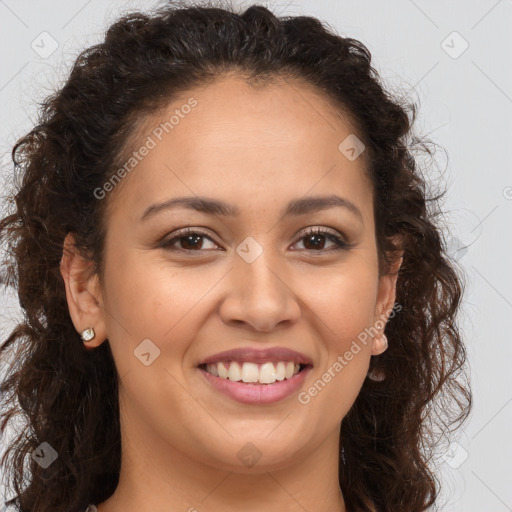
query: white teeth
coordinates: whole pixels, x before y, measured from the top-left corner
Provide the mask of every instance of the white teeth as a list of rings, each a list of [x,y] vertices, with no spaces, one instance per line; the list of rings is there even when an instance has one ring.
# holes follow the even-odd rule
[[[210,365],[207,365],[207,368],[210,373],[215,376],[219,376],[219,372],[218,365],[214,364]],[[224,370],[225,372],[225,369]]]
[[[250,362],[244,362],[241,367],[240,363],[234,361],[232,362],[222,362],[206,365],[206,371],[215,376],[233,381],[241,381],[247,383],[252,383],[271,384],[278,380],[290,379],[294,375],[298,373],[300,367],[299,363],[287,362],[279,362],[275,365],[271,361],[260,365]]]
[[[276,370],[273,363],[264,363],[261,367],[259,373],[259,382],[268,384],[269,383],[274,383],[276,380]],[[244,367],[245,365],[247,363],[244,363]]]
[[[221,378],[226,379],[228,378],[228,371],[224,364],[220,363],[216,363],[218,364],[207,365],[207,370],[209,366],[210,367],[217,367],[218,372],[218,376]]]
[[[294,373],[295,368],[293,363],[292,362],[288,362],[290,363],[287,363],[286,368],[285,378],[288,379],[292,377]]]
[[[276,379],[280,381],[284,380],[286,376],[286,367],[285,363],[281,362],[278,362],[276,368]]]
[[[258,365],[253,363],[247,363],[247,362],[243,364],[241,372],[241,381],[248,383],[253,383],[258,382],[260,373],[259,370]]]
[[[228,375],[229,380],[233,381],[237,381],[241,380],[241,369],[239,364],[235,362],[229,366]]]

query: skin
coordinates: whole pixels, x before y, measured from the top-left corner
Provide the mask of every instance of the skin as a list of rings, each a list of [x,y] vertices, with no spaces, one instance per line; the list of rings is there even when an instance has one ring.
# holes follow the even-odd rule
[[[359,334],[390,313],[394,303],[398,262],[391,274],[379,276],[371,191],[362,156],[351,162],[337,147],[353,131],[348,120],[334,113],[333,105],[319,92],[287,78],[257,89],[248,85],[236,74],[227,74],[211,85],[186,92],[149,120],[141,140],[192,96],[199,104],[173,128],[105,200],[109,201],[104,280],[90,272],[90,262],[76,252],[71,234],[66,238],[61,265],[70,313],[77,332],[93,325],[97,336],[85,344],[92,349],[109,339],[118,372],[122,443],[122,462],[119,485],[113,495],[98,506],[99,512],[131,511],[289,511],[342,512],[346,510],[338,481],[339,433],[341,422],[355,400],[367,375],[370,357],[387,349],[381,329],[307,405],[299,403],[297,394],[273,404],[259,405],[241,404],[211,388],[196,366],[207,356],[235,347],[288,347],[310,356],[314,366],[300,392],[309,389],[350,347]],[[176,197],[197,195],[223,200],[241,209],[238,217],[205,214],[180,207],[139,220],[147,206]],[[283,208],[291,199],[336,194],[351,201],[360,211],[361,219],[346,208],[334,207],[298,216],[282,217]],[[208,235],[191,243],[183,239],[174,242],[175,250],[158,248],[157,242],[190,224]],[[336,246],[328,237],[304,238],[303,229],[309,226],[334,229],[352,244],[349,249],[327,251]],[[247,263],[235,250],[248,235],[254,238],[264,251],[253,263]],[[160,355],[147,367],[133,354],[137,346],[147,337],[160,349]],[[262,455],[253,467],[247,467],[236,454],[250,442]]]

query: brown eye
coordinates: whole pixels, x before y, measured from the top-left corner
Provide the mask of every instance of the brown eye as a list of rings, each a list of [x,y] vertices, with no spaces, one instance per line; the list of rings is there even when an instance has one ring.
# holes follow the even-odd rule
[[[319,228],[313,228],[303,233],[300,240],[303,240],[304,250],[315,252],[329,252],[349,247],[349,244],[344,240],[342,236],[334,232]],[[325,250],[326,243],[326,239],[332,243]]]
[[[214,245],[213,249],[217,246],[214,241],[208,236],[202,232],[187,228],[176,233],[170,239],[164,240],[159,244],[159,247],[169,250],[197,252],[204,250],[210,250],[213,248],[204,248],[206,239]],[[177,248],[175,244],[179,244]]]

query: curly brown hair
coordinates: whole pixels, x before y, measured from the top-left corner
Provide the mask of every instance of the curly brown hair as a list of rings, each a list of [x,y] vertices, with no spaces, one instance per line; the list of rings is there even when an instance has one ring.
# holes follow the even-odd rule
[[[339,109],[350,113],[363,143],[373,189],[376,237],[382,273],[388,269],[387,255],[399,249],[394,242],[399,236],[404,254],[397,282],[396,299],[402,310],[385,327],[390,349],[371,360],[370,370],[384,370],[385,382],[366,379],[352,408],[341,423],[339,481],[348,511],[420,512],[434,504],[441,488],[432,466],[436,447],[466,420],[472,405],[465,350],[457,322],[465,275],[448,253],[441,228],[439,200],[445,192],[432,193],[415,154],[432,153],[428,143],[412,133],[418,107],[406,97],[386,90],[371,63],[371,54],[360,41],[338,35],[324,23],[311,16],[277,17],[264,6],[253,5],[239,13],[226,3],[185,5],[170,1],[150,13],[126,13],[108,28],[104,40],[80,53],[64,86],[43,102],[37,126],[16,142],[12,150],[13,174],[19,180],[8,197],[11,210],[0,222],[0,242],[6,243],[4,282],[17,290],[24,317],[0,347],[1,362],[9,361],[9,370],[0,388],[10,406],[2,413],[1,432],[18,413],[30,426],[13,440],[1,461],[16,496],[5,503],[22,512],[82,512],[89,503],[100,503],[112,495],[118,483],[121,453],[117,371],[108,342],[91,351],[86,350],[71,321],[60,266],[65,236],[73,232],[78,249],[94,262],[94,271],[103,276],[106,201],[98,200],[94,192],[118,170],[133,133],[149,113],[157,111],[179,92],[202,83],[210,83],[227,71],[239,71],[262,83],[279,75],[299,78],[321,89]],[[59,454],[57,461],[44,469],[28,456],[41,442],[48,442]],[[14,360],[7,360],[9,346],[16,349]]]

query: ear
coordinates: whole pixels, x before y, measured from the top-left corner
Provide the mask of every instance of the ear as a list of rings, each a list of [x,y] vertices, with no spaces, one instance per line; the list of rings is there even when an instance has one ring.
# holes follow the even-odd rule
[[[387,348],[388,344],[387,339],[384,333],[385,327],[395,304],[396,292],[396,284],[399,270],[403,260],[403,255],[404,251],[401,250],[393,254],[389,271],[379,277],[379,283],[378,290],[375,313],[374,324],[379,333],[374,336],[371,355],[378,355],[384,352]]]
[[[93,262],[83,257],[76,248],[74,236],[69,232],[64,241],[62,258],[60,264],[60,270],[64,280],[69,311],[74,325],[80,336],[83,330],[89,327],[94,327],[95,336],[89,341],[83,343],[86,348],[93,348],[99,346],[107,337],[99,280],[97,274],[93,272]]]

